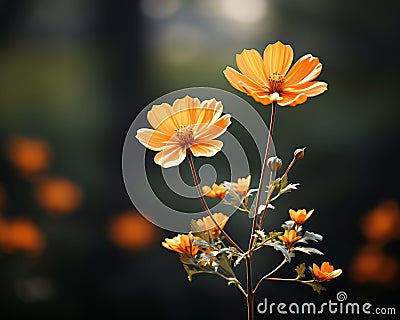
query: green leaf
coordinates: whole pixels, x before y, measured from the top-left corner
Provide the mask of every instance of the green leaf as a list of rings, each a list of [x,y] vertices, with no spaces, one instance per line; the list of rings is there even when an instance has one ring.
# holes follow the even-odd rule
[[[291,256],[289,252],[286,247],[286,246],[279,242],[275,242],[273,245],[273,248],[278,251],[280,251],[283,255],[288,261],[290,264],[291,260]]]
[[[218,272],[222,274],[227,277],[232,278],[236,278],[236,276],[230,265],[229,261],[226,255],[227,254],[221,254],[219,257],[219,263]]]
[[[296,267],[295,270],[297,273],[298,277],[297,277],[298,279],[303,278],[305,277],[305,273],[306,267],[305,263],[302,263],[302,264]]]
[[[321,292],[322,291],[326,291],[326,288],[322,286],[322,285],[317,282],[312,282],[307,284],[312,287],[314,291],[316,291],[319,295]]]
[[[192,282],[192,276],[196,274],[204,272],[204,271],[193,269],[188,266],[190,265],[182,264],[184,268],[188,275],[188,281],[191,282]]]
[[[281,178],[280,189],[280,190],[284,189],[287,185],[288,183],[288,179],[287,175],[285,175]]]

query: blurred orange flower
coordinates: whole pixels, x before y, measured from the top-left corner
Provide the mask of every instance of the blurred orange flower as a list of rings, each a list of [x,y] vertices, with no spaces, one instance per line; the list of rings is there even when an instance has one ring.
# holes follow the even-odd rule
[[[371,282],[389,286],[393,280],[399,275],[399,269],[400,263],[395,258],[387,256],[384,253],[377,245],[368,245],[359,252],[352,263],[350,270],[350,275],[353,281],[357,283],[364,283]]]
[[[7,220],[0,218],[0,248],[5,252],[10,253],[21,252],[19,251],[35,254],[40,253],[44,248],[45,243],[43,234],[34,223],[30,219],[22,218]]]
[[[73,182],[67,179],[63,178],[47,178],[38,183],[35,192],[35,196],[38,203],[48,211],[55,214],[67,214],[72,212],[76,210],[80,205],[82,201],[83,194],[81,188]]]
[[[310,54],[305,55],[298,60],[290,70],[293,59],[293,50],[290,45],[285,45],[278,41],[273,44],[269,44],[265,49],[263,59],[257,50],[245,50],[240,54],[236,55],[236,62],[240,72],[239,72],[228,66],[224,71],[224,75],[232,86],[236,89],[245,93],[250,96],[256,101],[266,105],[270,104],[275,101],[281,106],[293,106],[304,103],[308,97],[312,97],[320,94],[327,90],[327,83],[313,80],[321,73],[322,65],[318,58],[314,57]]]
[[[296,234],[298,233],[294,230],[285,230],[284,234],[285,235],[277,237],[282,241],[283,241],[288,249],[291,249],[294,243],[301,238],[303,237],[299,235]]]
[[[308,220],[311,216],[313,214],[314,210],[310,210],[307,214],[307,211],[304,209],[300,209],[296,211],[290,208],[289,213],[292,221],[293,220],[297,225],[301,225]]]
[[[200,219],[199,219],[195,221],[196,225],[196,229],[210,234],[213,239],[217,238],[220,236],[221,232],[209,216],[207,216]],[[230,218],[222,213],[215,213],[214,212],[213,217],[221,228],[224,228],[229,219]],[[196,230],[191,230],[194,231]]]
[[[10,139],[8,143],[7,152],[8,156],[10,160],[18,170],[24,174],[31,174],[36,173],[42,171],[48,167],[50,163],[51,157],[51,150],[49,145],[45,141],[38,139],[32,139],[19,136]]]
[[[144,248],[158,240],[159,234],[159,230],[150,222],[137,212],[133,211],[127,211],[113,217],[108,224],[108,234],[113,243],[126,250],[135,250]]]
[[[213,198],[218,198],[223,199],[225,196],[227,191],[223,184],[217,185],[218,184],[213,184],[211,189],[209,186],[203,186],[202,189],[205,196]]]
[[[167,238],[166,237],[165,242],[162,242],[162,246],[168,249],[179,253],[185,255],[194,256],[198,252],[200,248],[198,246],[194,246],[193,243],[194,239],[195,239],[191,233],[187,234],[189,235],[184,234],[180,234],[171,239]]]
[[[367,214],[362,224],[362,229],[365,236],[371,241],[379,241],[384,243],[396,238],[400,235],[400,210],[399,205],[394,201],[388,200],[383,202],[376,208]]]
[[[223,109],[222,103],[214,99],[201,101],[197,98],[187,96],[183,98],[175,100],[172,106],[166,103],[159,105],[154,105],[147,115],[147,118],[150,124],[155,130],[146,128],[138,129],[136,137],[140,143],[150,150],[158,151],[154,159],[155,163],[165,168],[173,167],[178,165],[185,159],[187,150],[197,157],[202,156],[209,157],[213,156],[222,149],[223,143],[218,140],[212,140],[223,134],[231,123],[230,119],[230,115],[221,116]]]
[[[341,269],[334,270],[334,267],[327,262],[323,262],[320,269],[314,262],[313,265],[313,274],[316,280],[320,282],[329,281],[337,277],[342,273]]]
[[[231,184],[235,192],[244,197],[246,196],[249,190],[251,179],[251,175],[249,175],[245,178],[238,178],[238,182],[231,182]]]

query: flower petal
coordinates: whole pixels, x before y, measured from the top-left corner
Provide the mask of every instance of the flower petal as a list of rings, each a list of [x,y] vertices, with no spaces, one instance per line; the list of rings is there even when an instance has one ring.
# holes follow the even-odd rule
[[[205,123],[208,124],[214,122],[219,118],[222,113],[223,109],[223,106],[221,102],[216,100],[214,97],[213,99],[207,100],[202,101],[201,106],[201,107],[196,113],[194,119],[193,117],[194,124],[201,124]]]
[[[285,45],[278,40],[275,44],[270,44],[265,48],[264,53],[264,66],[267,76],[269,76],[276,72],[281,75],[285,75],[289,69],[291,64],[293,60],[293,50],[290,45]]]
[[[322,69],[322,65],[317,57],[312,56],[311,54],[307,54],[300,58],[293,66],[288,73],[285,78],[285,88],[294,86],[313,80],[321,73]]]
[[[170,139],[170,136],[163,133],[159,131],[146,128],[142,128],[137,131],[137,133],[136,137],[142,145],[143,145],[147,148],[154,151],[159,151],[166,147]]]
[[[162,132],[166,134],[173,134],[178,127],[174,120],[173,111],[170,105],[166,103],[162,103],[161,105],[153,105],[152,109],[147,113],[147,118],[150,124],[153,128]]]
[[[216,153],[220,151],[223,145],[223,142],[218,140],[208,140],[191,146],[190,149],[194,156],[198,157],[200,156],[211,157],[215,155]]]
[[[272,103],[274,101],[279,101],[282,99],[279,94],[275,92],[271,94],[264,91],[251,91],[249,90],[245,92],[252,97],[255,101],[259,102],[264,105],[268,105]]]
[[[286,92],[282,94],[282,99],[277,102],[279,106],[296,106],[297,104],[301,104],[307,101],[307,96],[302,92],[296,93],[298,92]]]
[[[298,85],[291,88],[287,88],[286,90],[292,92],[296,92],[300,93],[300,92],[304,93],[307,97],[312,97],[320,94],[327,90],[327,88],[328,84],[324,82],[318,81],[310,81]]]
[[[210,140],[218,137],[223,134],[231,123],[230,119],[231,115],[224,115],[224,116],[214,123],[209,125],[200,125],[196,127],[196,132],[194,138],[197,141],[201,141]]]
[[[181,147],[178,145],[174,145],[165,148],[156,154],[154,158],[155,163],[163,167],[163,168],[167,168],[179,165],[185,158],[186,156],[186,149]]]
[[[253,81],[261,85],[264,85],[268,83],[268,79],[264,72],[264,65],[263,61],[259,52],[253,49],[249,50],[243,50],[241,54],[236,54],[236,62],[239,70]]]
[[[261,85],[255,82],[245,75],[242,74],[235,70],[230,67],[227,67],[223,72],[226,78],[233,87],[238,90],[247,93],[243,87],[246,86],[246,88],[252,88],[253,91],[258,90],[258,91],[262,91],[263,89]]]
[[[193,98],[189,96],[183,97],[185,98],[175,100],[172,107],[172,110],[174,117],[175,122],[180,126],[189,126],[193,124],[192,117],[191,115],[193,111],[198,112],[199,112],[200,108],[200,100],[197,98]]]

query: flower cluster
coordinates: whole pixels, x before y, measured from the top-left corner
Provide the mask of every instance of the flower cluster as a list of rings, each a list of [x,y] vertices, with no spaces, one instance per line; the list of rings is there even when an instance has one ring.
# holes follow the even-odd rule
[[[306,268],[304,263],[296,267],[297,278],[270,277],[276,272],[296,257],[296,253],[314,254],[321,255],[321,251],[310,246],[308,242],[320,242],[324,237],[314,232],[303,230],[303,226],[314,214],[314,210],[298,209],[289,209],[290,220],[285,221],[282,225],[283,231],[275,231],[265,232],[263,227],[267,211],[276,208],[274,202],[280,197],[297,189],[300,183],[289,183],[288,174],[296,163],[305,157],[305,148],[299,148],[294,151],[292,160],[282,174],[278,174],[283,165],[281,158],[269,156],[276,113],[276,106],[295,106],[305,103],[308,98],[317,96],[327,90],[327,83],[315,80],[323,70],[319,59],[310,54],[304,55],[292,67],[293,53],[291,46],[278,42],[266,46],[262,57],[256,50],[245,50],[236,56],[238,71],[228,66],[224,71],[225,77],[234,88],[249,95],[256,101],[264,105],[271,105],[271,116],[264,162],[257,188],[251,189],[252,176],[240,177],[235,181],[226,181],[200,187],[192,156],[212,157],[223,147],[223,143],[216,139],[226,131],[231,122],[231,116],[223,113],[223,103],[214,99],[201,101],[197,98],[188,96],[175,100],[173,104],[154,105],[147,115],[151,128],[138,129],[136,138],[146,147],[157,152],[154,158],[155,163],[165,168],[179,166],[187,157],[198,194],[207,215],[201,219],[192,220],[189,234],[180,234],[162,243],[165,248],[179,253],[180,260],[191,281],[193,274],[202,273],[216,274],[237,287],[243,294],[247,302],[248,319],[253,319],[254,296],[260,285],[266,280],[297,282],[308,285],[318,292],[326,289],[320,284],[339,276],[343,270],[334,268],[329,262],[323,262],[320,268],[315,262],[310,269],[311,280],[304,280]],[[251,229],[248,247],[244,248],[238,245],[224,229],[230,218],[221,212],[212,213],[207,204],[205,197],[218,199],[240,211],[246,212],[251,220]],[[267,247],[271,247],[283,255],[282,263],[259,280],[253,288],[251,263],[254,252]],[[244,260],[246,264],[246,291],[232,269]],[[271,173],[265,190],[263,181],[267,167]],[[267,194],[266,202],[261,202],[261,194]]]

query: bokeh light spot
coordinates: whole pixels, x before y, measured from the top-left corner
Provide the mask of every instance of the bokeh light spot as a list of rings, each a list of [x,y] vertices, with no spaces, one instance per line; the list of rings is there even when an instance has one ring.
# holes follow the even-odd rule
[[[39,205],[46,209],[49,213],[58,214],[66,214],[70,213],[74,211],[80,206],[83,197],[83,193],[80,187],[73,182],[67,179],[63,178],[47,178],[38,183],[35,192],[35,197]]]
[[[50,163],[51,157],[51,150],[49,145],[45,141],[38,139],[33,139],[20,136],[12,137],[8,142],[7,153],[10,160],[19,171],[24,174],[31,174],[36,173],[42,171],[48,167]]]
[[[259,21],[265,17],[267,12],[267,0],[245,0],[247,1],[239,0],[219,0],[220,4],[221,11],[224,15],[227,18],[234,21],[244,23],[253,23]]]
[[[374,241],[379,241],[386,242],[397,237],[400,233],[400,211],[399,207],[397,203],[393,201],[388,200],[383,202],[377,207],[368,214],[365,218],[362,225],[362,229],[364,234],[369,240]]]
[[[7,253],[25,252],[35,254],[42,252],[44,248],[45,243],[43,234],[36,225],[30,220],[26,218],[20,218],[16,219],[8,220],[4,219],[0,219],[0,246],[1,250]]]
[[[151,18],[157,19],[166,18],[172,15],[180,9],[183,4],[183,0],[141,0],[140,6],[143,13],[147,16]]]
[[[108,224],[108,234],[113,243],[126,250],[132,251],[145,248],[159,239],[159,231],[160,230],[138,213],[134,211],[127,211],[112,217]]]

